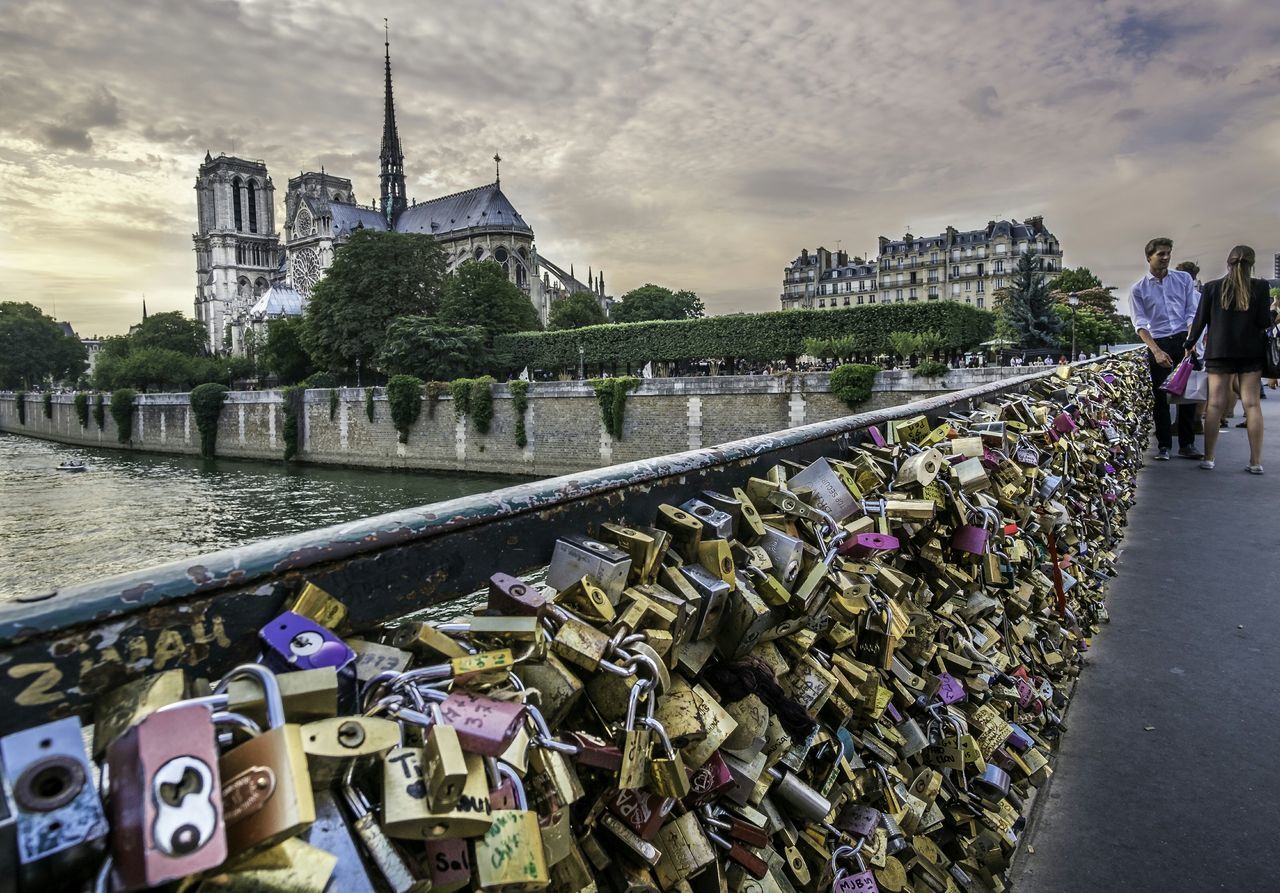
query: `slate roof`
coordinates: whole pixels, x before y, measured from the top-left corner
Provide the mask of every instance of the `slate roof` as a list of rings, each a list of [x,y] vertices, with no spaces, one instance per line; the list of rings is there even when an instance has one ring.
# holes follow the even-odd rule
[[[347,203],[329,202],[329,213],[332,219],[333,237],[338,238],[346,238],[356,229],[363,228],[384,231],[388,228],[384,217],[376,209]]]
[[[398,232],[428,233],[439,236],[479,227],[521,232],[533,235],[532,229],[514,208],[496,183],[490,184],[417,204],[408,208],[396,219],[394,228]]]
[[[301,295],[292,287],[282,284],[276,284],[267,290],[250,309],[249,313],[252,318],[259,319],[278,318],[288,316],[300,316],[303,312],[303,300]]]

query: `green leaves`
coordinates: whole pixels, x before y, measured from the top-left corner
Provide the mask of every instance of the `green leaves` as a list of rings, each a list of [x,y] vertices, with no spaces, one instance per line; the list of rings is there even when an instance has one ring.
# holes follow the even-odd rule
[[[82,428],[87,428],[89,424],[89,395],[81,392],[75,394],[74,401],[74,406],[76,414]]]
[[[390,378],[386,390],[386,394],[392,420],[399,433],[399,443],[407,443],[409,430],[420,415],[422,403],[421,389],[423,382],[415,376],[407,375],[395,375]]]
[[[518,447],[523,448],[527,446],[526,414],[528,406],[527,396],[530,382],[519,379],[513,379],[508,385],[513,401],[513,411],[515,419],[515,441]]]
[[[492,385],[496,382],[492,377],[486,375],[475,379],[467,378],[456,379],[449,384],[450,393],[454,401],[455,415],[457,419],[470,417],[478,432],[485,435],[489,432],[493,415],[493,404]]]
[[[338,372],[354,369],[358,361],[369,369],[383,347],[388,325],[398,317],[410,315],[434,315],[439,309],[445,270],[444,253],[431,235],[387,232],[358,229],[338,251],[323,278],[314,286],[304,321],[303,344],[319,366]]]
[[[942,342],[937,349],[962,350],[976,346],[991,337],[995,321],[994,314],[950,301],[931,304],[892,304],[824,310],[792,310],[759,314],[740,314],[685,320],[594,326],[568,331],[503,335],[494,339],[495,365],[509,369],[529,368],[546,370],[577,369],[579,346],[583,346],[585,363],[639,368],[649,361],[683,361],[735,357],[764,362],[781,360],[805,353],[806,339],[838,341],[842,350],[849,346],[840,340],[851,336],[856,348],[844,356],[888,350],[890,332],[935,330]]]
[[[456,327],[480,326],[484,331],[486,347],[492,343],[495,336],[516,332],[535,331],[540,328],[536,310],[522,290],[510,281],[501,266],[492,261],[476,262],[463,263],[446,281],[437,321],[440,325]]]
[[[426,316],[407,316],[396,320],[388,326],[386,339],[378,360],[381,368],[389,374],[411,374],[423,379],[450,379],[480,371],[488,354],[486,346],[486,331],[479,325],[453,326],[443,325],[433,318]],[[528,302],[521,294],[521,300]]]
[[[263,369],[277,376],[282,384],[293,384],[307,377],[313,370],[312,359],[303,346],[303,333],[304,323],[300,317],[268,320],[266,340],[259,352],[259,361]]]
[[[607,318],[596,296],[588,291],[579,291],[557,300],[552,305],[550,310],[548,328],[554,330],[576,329],[591,325],[603,324],[607,322]]]
[[[611,317],[614,322],[636,322],[652,320],[678,320],[699,318],[705,316],[705,308],[696,294],[687,290],[676,291],[649,283],[623,295],[619,303],[612,308]]]
[[[112,394],[111,405],[111,415],[116,424],[118,443],[128,443],[131,438],[133,417],[137,392],[130,388],[119,388]]]
[[[832,371],[830,379],[831,392],[852,408],[868,399],[871,395],[876,373],[880,370],[874,366],[862,364],[846,364],[837,367]]]
[[[223,385],[215,383],[205,383],[194,388],[190,395],[190,404],[201,439],[201,456],[207,458],[212,458],[216,452],[216,442],[218,422],[228,388]]]
[[[13,389],[39,385],[48,378],[75,381],[87,368],[87,351],[78,339],[67,336],[59,324],[31,303],[0,302],[0,388]]]
[[[1011,328],[1018,343],[1026,347],[1057,347],[1062,326],[1061,320],[1053,310],[1052,302],[1039,259],[1028,252],[1023,252],[1018,259],[1017,267],[1013,274],[1011,284],[1001,305],[1001,313]]]
[[[627,392],[639,386],[640,380],[634,377],[617,377],[590,381],[600,405],[603,423],[607,432],[618,441],[622,439],[626,397]]]

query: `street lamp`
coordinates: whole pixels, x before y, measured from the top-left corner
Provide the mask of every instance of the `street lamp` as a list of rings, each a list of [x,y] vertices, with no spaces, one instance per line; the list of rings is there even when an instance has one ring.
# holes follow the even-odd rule
[[[578,346],[579,364],[579,379],[585,379],[584,368],[585,347],[580,343]]]
[[[1071,350],[1070,361],[1076,360],[1076,309],[1080,302],[1077,292],[1073,292],[1068,295],[1068,303],[1071,308],[1072,317],[1071,318],[1072,331],[1071,336]]]

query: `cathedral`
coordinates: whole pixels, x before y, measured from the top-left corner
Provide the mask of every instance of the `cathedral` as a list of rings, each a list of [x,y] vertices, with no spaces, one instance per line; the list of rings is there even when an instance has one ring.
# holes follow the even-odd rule
[[[283,239],[276,229],[274,187],[264,162],[207,153],[196,178],[198,232],[194,236],[197,272],[195,315],[207,328],[211,352],[243,355],[254,340],[264,337],[267,320],[303,314],[313,287],[351,233],[362,228],[433,235],[445,252],[448,272],[471,259],[498,262],[513,283],[527,294],[545,325],[553,300],[576,291],[591,291],[607,311],[603,272],[589,274],[585,284],[538,253],[532,228],[500,189],[500,157],[495,154],[495,181],[425,202],[410,202],[406,194],[404,157],[396,124],[388,39],[385,45],[385,105],[380,161],[380,199],[377,205],[359,205],[351,180],[324,172],[305,172],[289,180],[284,203]]]

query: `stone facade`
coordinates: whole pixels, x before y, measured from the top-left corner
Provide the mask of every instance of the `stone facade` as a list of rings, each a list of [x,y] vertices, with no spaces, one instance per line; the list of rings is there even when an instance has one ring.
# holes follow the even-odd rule
[[[941,234],[919,238],[907,232],[901,240],[879,239],[879,255],[876,259],[850,258],[843,250],[833,253],[821,247],[811,254],[806,248],[784,271],[781,309],[828,309],[868,304],[947,300],[960,301],[981,309],[990,309],[993,291],[1007,286],[1019,254],[1027,250],[1039,256],[1044,271],[1051,276],[1062,270],[1062,249],[1056,237],[1046,229],[1039,215],[1019,223],[1015,221],[989,221],[985,228],[961,232],[950,226]]]
[[[829,374],[814,373],[800,375],[649,379],[627,396],[622,439],[605,433],[595,392],[584,382],[534,383],[528,391],[527,447],[516,446],[513,404],[508,387],[495,385],[494,416],[489,434],[479,435],[471,421],[455,419],[451,398],[441,397],[432,411],[426,401],[405,445],[399,442],[382,390],[375,391],[373,423],[366,417],[365,389],[339,389],[339,404],[331,420],[329,390],[306,391],[298,459],[316,464],[550,476],[694,449],[848,415],[852,411],[829,392]],[[26,425],[19,425],[13,393],[0,394],[0,431],[88,446],[198,455],[200,440],[186,394],[148,394],[138,396],[131,442],[120,445],[109,410],[103,428],[80,426],[70,394],[53,396],[53,419],[46,419],[40,395],[27,395]],[[284,449],[284,398],[280,392],[229,392],[220,419],[216,453],[224,457],[281,460]],[[944,381],[919,379],[907,371],[880,372],[871,398],[856,410],[865,411],[899,405],[923,397],[995,381],[1019,370],[992,368],[952,371]]]

